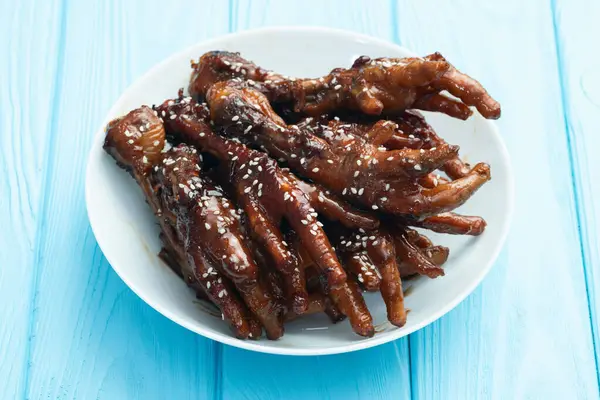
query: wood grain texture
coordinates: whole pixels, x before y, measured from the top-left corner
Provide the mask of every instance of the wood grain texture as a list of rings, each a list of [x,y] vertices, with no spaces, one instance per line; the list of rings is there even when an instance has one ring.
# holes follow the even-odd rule
[[[35,263],[38,255],[35,250],[44,223],[39,217],[44,201],[44,185],[41,172],[44,168],[46,159],[46,143],[50,136],[56,88],[55,79],[58,59],[55,55],[59,52],[61,2],[49,1],[34,7],[32,1],[2,3],[0,17],[0,250],[0,399],[15,399],[21,397],[26,386],[27,359],[30,348],[30,315],[33,311],[31,300],[35,294],[33,289],[37,274]],[[48,33],[42,36],[38,35],[35,29],[27,29],[45,24]]]
[[[584,264],[591,326],[595,347],[597,376],[600,383],[599,357],[600,353],[600,236],[598,232],[600,225],[600,159],[597,154],[600,144],[597,117],[600,110],[600,54],[595,50],[596,38],[600,37],[600,2],[584,0],[574,3],[559,0],[552,2],[557,51],[561,81],[562,98],[565,115],[564,123],[567,134],[568,147],[573,169],[573,187],[577,203],[577,221],[581,237],[580,249]]]
[[[39,218],[41,227],[35,252],[39,254],[34,269],[38,274],[34,291],[31,319],[32,333],[29,356],[24,397],[38,399],[87,399],[92,398],[115,399],[131,398],[164,399],[212,398],[219,381],[214,365],[219,346],[172,323],[148,307],[127,288],[112,270],[98,249],[87,219],[83,191],[86,159],[91,140],[108,109],[132,79],[177,49],[225,31],[227,22],[227,9],[190,1],[177,7],[164,7],[162,2],[70,2],[64,5],[62,25],[64,41],[58,53],[61,64],[56,75],[57,90],[53,106],[53,122],[46,152],[48,159],[43,170],[45,182],[45,203]],[[209,26],[196,23],[204,12],[215,22]]]
[[[600,351],[600,251],[598,199],[600,195],[600,162],[593,152],[600,144],[594,121],[600,107],[600,57],[594,52],[599,31],[600,5],[591,0],[509,1],[498,3],[463,0],[454,2],[394,0],[194,1],[111,1],[29,0],[21,2],[0,2],[0,266],[0,399],[138,399],[286,399],[339,398],[343,399],[598,398],[598,355]],[[99,250],[88,223],[83,195],[85,163],[91,139],[106,112],[128,84],[162,59],[184,47],[223,33],[268,25],[319,25],[347,29],[395,41],[422,54],[439,50],[458,66],[479,79],[503,105],[503,116],[499,123],[517,172],[517,211],[509,240],[494,269],[478,290],[446,317],[409,337],[372,349],[344,355],[301,358],[257,354],[221,345],[187,331],[159,315],[133,294],[114,273]]]
[[[341,399],[410,398],[408,339],[407,338],[376,348],[349,354],[322,357],[296,358],[256,354],[226,346],[223,350],[223,399],[305,399],[320,398]],[[351,30],[390,40],[392,36],[389,1],[370,2],[337,0],[324,2],[315,0],[298,2],[262,1],[232,1],[231,12],[231,29],[235,31],[272,25],[318,25]]]
[[[412,392],[414,398],[434,399],[495,398],[598,398],[598,389],[584,274],[581,257],[567,137],[565,133],[551,8],[547,2],[506,1],[501,4],[467,0],[449,3],[429,1],[414,2],[406,0],[396,2],[398,41],[421,54],[438,50],[466,72],[478,78],[503,105],[503,115],[499,124],[509,150],[516,173],[516,211],[511,233],[504,251],[492,272],[476,292],[446,317],[410,337]]]

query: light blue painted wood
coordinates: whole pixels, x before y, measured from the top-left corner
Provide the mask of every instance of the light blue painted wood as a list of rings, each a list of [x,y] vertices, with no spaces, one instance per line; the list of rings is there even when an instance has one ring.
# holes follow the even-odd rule
[[[594,342],[598,353],[598,315],[600,282],[597,198],[600,166],[592,151],[599,144],[593,120],[600,106],[600,61],[594,51],[598,35],[599,5],[589,0],[485,3],[469,0],[455,2],[363,1],[186,1],[167,5],[159,1],[89,2],[30,1],[1,3],[0,10],[0,260],[0,399],[24,398],[214,398],[239,399],[314,398],[595,398],[599,397]],[[479,78],[504,105],[500,124],[517,172],[517,212],[509,242],[490,276],[472,296],[440,321],[406,339],[361,352],[337,356],[294,358],[256,354],[216,344],[182,329],[151,310],[120,281],[101,254],[89,228],[83,198],[84,166],[92,135],[108,109],[128,83],[169,54],[204,39],[238,29],[284,24],[329,26],[353,30],[396,41],[422,54],[439,50],[463,70]]]
[[[15,399],[21,397],[26,385],[25,381],[29,348],[31,301],[34,295],[32,288],[36,276],[35,261],[37,256],[35,250],[43,222],[38,218],[43,202],[43,181],[41,173],[46,159],[45,144],[50,136],[51,117],[53,113],[56,87],[54,78],[56,74],[58,46],[60,33],[59,27],[60,1],[48,1],[34,6],[33,1],[2,2],[0,16],[0,399]],[[43,35],[30,27],[45,25],[47,32]]]
[[[571,161],[573,166],[574,189],[578,203],[577,212],[577,221],[582,239],[580,249],[584,261],[591,322],[595,347],[597,375],[600,382],[599,358],[600,354],[600,237],[598,231],[600,224],[600,159],[597,154],[597,150],[600,146],[600,136],[598,132],[598,116],[600,112],[600,54],[592,50],[600,33],[600,3],[593,1],[580,1],[577,5],[561,0],[552,3],[553,9],[557,49],[561,79],[562,99],[565,112],[565,121]]]
[[[567,140],[565,133],[551,9],[546,1],[506,1],[499,3],[464,0],[456,2],[410,1],[398,1],[396,9],[398,40],[421,54],[438,50],[466,72],[478,78],[504,106],[499,124],[508,147],[516,173],[516,212],[512,230],[503,254],[481,287],[453,312],[410,338],[412,391],[414,398],[436,399],[493,398],[598,398],[596,371],[573,195]],[[588,40],[586,47],[593,48],[594,44]]]
[[[75,398],[123,399],[128,398],[161,399],[211,398],[219,391],[217,370],[213,365],[220,347],[170,322],[148,307],[125,286],[108,265],[98,248],[87,219],[83,192],[86,157],[91,141],[105,114],[121,92],[135,77],[172,52],[206,38],[226,31],[227,9],[193,2],[182,3],[180,7],[164,7],[163,3],[98,1],[94,2],[67,2],[60,23],[63,30],[61,49],[57,52],[60,62],[56,78],[57,87],[46,164],[43,172],[46,182],[45,203],[39,218],[41,225],[36,251],[38,255],[34,269],[38,273],[31,307],[36,311],[29,315],[32,331],[25,391],[27,397],[36,399]],[[205,12],[214,23],[207,25],[198,23]]]

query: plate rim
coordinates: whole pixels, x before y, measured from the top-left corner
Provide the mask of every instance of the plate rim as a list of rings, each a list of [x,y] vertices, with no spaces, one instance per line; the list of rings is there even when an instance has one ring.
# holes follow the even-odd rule
[[[100,249],[113,270],[126,285],[133,292],[150,307],[166,318],[194,333],[223,344],[255,352],[280,355],[305,356],[330,355],[346,353],[372,348],[402,338],[427,326],[444,316],[467,298],[481,283],[491,270],[504,246],[512,224],[515,200],[515,182],[510,155],[496,123],[489,120],[484,120],[499,143],[498,153],[506,163],[507,198],[505,223],[491,255],[478,271],[477,276],[451,301],[432,314],[410,328],[398,329],[386,335],[328,348],[304,348],[263,346],[249,340],[241,340],[229,335],[211,331],[205,328],[201,324],[193,325],[181,319],[159,304],[152,301],[135,289],[136,286],[123,276],[111,261],[111,257],[103,250],[101,235],[97,235],[95,224],[95,212],[90,208],[91,186],[91,168],[95,146],[100,137],[104,137],[106,125],[132,90],[156,70],[189,52],[195,47],[206,46],[229,39],[238,37],[282,32],[299,34],[318,33],[325,35],[334,35],[349,40],[361,40],[387,47],[393,47],[408,53],[415,54],[411,50],[390,41],[360,33],[342,29],[313,26],[288,26],[282,25],[243,30],[218,36],[195,43],[171,54],[161,61],[155,64],[131,83],[120,95],[110,108],[92,139],[92,144],[87,157],[85,179],[85,197],[86,209],[90,226]]]

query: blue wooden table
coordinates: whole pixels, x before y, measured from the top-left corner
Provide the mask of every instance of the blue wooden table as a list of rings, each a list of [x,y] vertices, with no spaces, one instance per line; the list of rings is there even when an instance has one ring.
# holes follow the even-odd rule
[[[600,114],[600,0],[420,1],[303,0],[299,1],[148,1],[0,0],[0,399],[254,399],[373,398],[458,399],[478,398],[593,399],[599,398],[600,316],[600,168],[598,123]],[[170,322],[137,298],[113,272],[99,249],[89,226],[84,203],[84,168],[92,137],[110,106],[131,82],[164,57],[189,45],[228,32],[269,25],[321,25],[357,31],[399,43],[421,54],[439,50],[462,69],[481,80],[504,107],[500,124],[516,173],[516,213],[509,240],[491,273],[471,296],[441,320],[406,338],[372,349],[345,355],[304,358],[280,357],[246,352],[202,338]]]

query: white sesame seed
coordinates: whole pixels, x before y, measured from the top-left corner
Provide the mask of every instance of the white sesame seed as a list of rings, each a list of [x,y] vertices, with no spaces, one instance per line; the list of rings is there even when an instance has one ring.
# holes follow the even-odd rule
[[[205,135],[205,133],[204,132],[200,132],[199,135],[200,137],[204,137]]]
[[[352,188],[354,187],[350,188],[350,189],[352,193],[353,194],[357,194],[357,192],[356,188]]]
[[[356,163],[359,167],[361,164],[361,160],[357,160]]]
[[[387,158],[387,161],[392,161],[394,157],[392,156],[391,156]]]
[[[431,151],[435,151],[436,149],[436,147],[433,147],[429,150]]]
[[[232,117],[232,121],[234,121],[234,122],[238,120],[239,120],[239,116],[235,115],[237,116]]]
[[[318,196],[318,200],[319,202],[323,202],[324,200],[325,199],[321,196]]]
[[[338,90],[343,86],[339,84],[335,86],[334,89],[334,90]]]
[[[376,205],[372,205],[372,209],[375,210],[377,210],[379,207]]]
[[[301,219],[301,223],[304,225],[308,225],[308,221],[303,219],[302,221]]]
[[[234,158],[233,156],[231,160],[234,161],[238,159],[239,157],[238,156],[234,156]]]
[[[290,196],[289,192],[285,192],[284,195],[284,200],[288,200],[290,197]]]
[[[314,236],[318,235],[317,234],[317,232],[312,230],[309,232]]]
[[[358,278],[359,282],[363,283],[364,281],[364,279],[361,273],[360,275],[359,273]]]
[[[177,117],[176,114],[172,114],[170,117],[171,120],[173,120]]]
[[[385,186],[385,190],[388,191],[389,191],[390,187],[390,185],[388,182]]]
[[[354,177],[358,177],[360,173],[360,171],[355,171],[354,176]]]
[[[358,192],[358,194],[359,196],[363,194],[364,192],[364,188],[360,188]]]
[[[218,231],[218,233],[222,235],[223,234],[226,232],[226,229],[222,228],[219,228]]]
[[[342,192],[343,195],[345,195],[347,191],[347,188],[344,188]]]
[[[251,188],[252,187],[246,187],[248,188],[244,189],[244,193],[246,193],[246,194],[250,192]]]
[[[128,140],[129,145],[130,144],[133,144],[135,142],[133,141],[135,140],[132,139]]]
[[[303,158],[301,158],[300,163],[303,164],[307,161],[306,160],[303,156]]]
[[[415,164],[414,169],[417,170],[421,170],[422,168],[420,164]]]
[[[290,156],[291,158],[295,158],[298,156],[295,154],[291,154]]]
[[[315,173],[319,171],[319,168],[316,167],[312,169],[312,173],[313,172]]]
[[[387,197],[381,197],[380,201],[381,200],[383,202],[387,201]]]

